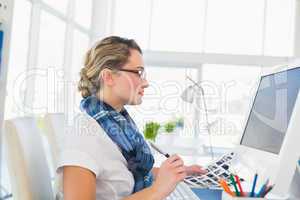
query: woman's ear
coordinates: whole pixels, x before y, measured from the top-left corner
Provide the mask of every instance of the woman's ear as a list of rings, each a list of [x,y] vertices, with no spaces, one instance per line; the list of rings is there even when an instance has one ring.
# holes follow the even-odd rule
[[[104,69],[100,72],[99,77],[100,75],[100,80],[102,80],[102,81],[105,85],[110,86],[114,85],[113,72],[110,70],[108,69]]]

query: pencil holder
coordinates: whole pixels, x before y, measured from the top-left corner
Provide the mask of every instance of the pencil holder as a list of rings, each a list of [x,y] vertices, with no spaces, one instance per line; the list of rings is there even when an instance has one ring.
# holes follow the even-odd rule
[[[266,198],[260,197],[248,197],[250,196],[244,197],[236,197],[236,196],[234,197],[230,195],[223,191],[222,196],[222,200],[267,200]],[[246,193],[247,195],[250,193]]]

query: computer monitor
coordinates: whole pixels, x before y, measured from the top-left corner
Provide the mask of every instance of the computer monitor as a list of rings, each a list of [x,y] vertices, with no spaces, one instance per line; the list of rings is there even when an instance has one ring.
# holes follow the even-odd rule
[[[247,178],[257,172],[259,175],[259,183],[263,183],[268,177],[275,186],[272,193],[275,196],[284,198],[288,194],[290,185],[296,169],[296,164],[300,154],[300,99],[299,95],[300,81],[300,63],[297,67],[293,66],[276,68],[265,74],[260,78],[259,85],[246,121],[239,147],[237,149],[240,168],[248,168],[241,171],[247,172]]]
[[[247,146],[272,153],[279,154],[287,129],[297,97],[300,86],[300,67],[272,74],[262,76],[259,85],[248,120],[244,132],[241,142],[241,144]]]

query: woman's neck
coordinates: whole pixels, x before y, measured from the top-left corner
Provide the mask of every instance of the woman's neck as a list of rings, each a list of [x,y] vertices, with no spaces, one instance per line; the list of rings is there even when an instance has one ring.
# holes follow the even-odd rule
[[[97,93],[97,97],[102,101],[103,101],[111,106],[118,112],[119,112],[123,109],[124,105],[125,104],[123,104],[117,99],[115,99],[117,98],[110,93],[111,92],[101,90]]]

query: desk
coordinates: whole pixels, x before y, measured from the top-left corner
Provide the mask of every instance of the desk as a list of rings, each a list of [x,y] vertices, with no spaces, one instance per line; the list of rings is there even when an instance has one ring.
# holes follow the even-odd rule
[[[192,188],[193,192],[202,200],[222,200],[222,191],[220,190],[214,190],[204,189],[200,189]],[[291,198],[285,200],[299,200],[299,198],[295,198],[291,197]]]
[[[192,188],[193,192],[202,200],[221,200],[222,198],[222,190],[214,190],[204,189],[200,189]]]

